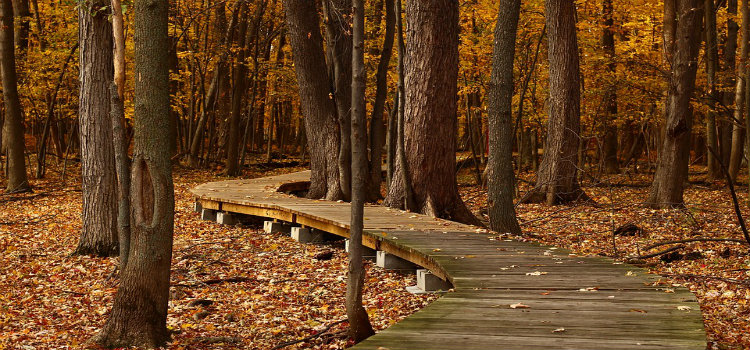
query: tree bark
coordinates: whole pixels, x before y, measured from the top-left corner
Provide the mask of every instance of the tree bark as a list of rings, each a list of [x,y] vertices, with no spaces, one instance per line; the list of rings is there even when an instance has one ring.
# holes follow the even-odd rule
[[[521,200],[525,202],[545,202],[549,205],[561,204],[588,198],[581,188],[578,179],[578,159],[577,152],[581,142],[580,131],[580,79],[578,49],[576,29],[576,10],[573,0],[546,0],[546,18],[549,46],[549,113],[546,144],[535,187]]]
[[[362,256],[362,239],[364,216],[364,204],[367,195],[365,191],[368,183],[366,113],[366,98],[365,94],[366,76],[364,60],[364,0],[354,0],[353,7],[354,18],[353,23],[352,78],[351,95],[352,109],[351,139],[352,161],[351,165],[352,177],[351,228],[346,297],[346,308],[349,325],[349,337],[357,344],[375,333],[369,320],[368,315],[362,304],[362,295],[365,278],[365,273]]]
[[[12,4],[11,0],[0,0],[0,20],[2,20],[2,28],[0,28],[0,72],[2,76],[3,97],[5,106],[5,116],[3,126],[3,143],[5,147],[7,180],[6,193],[18,193],[31,191],[31,187],[28,181],[25,162],[24,119],[23,112],[18,92],[18,80],[16,72],[16,64],[14,46],[14,24]]]
[[[393,50],[395,22],[395,9],[394,0],[385,0],[386,10],[385,35],[382,49],[380,53],[380,59],[376,75],[376,91],[370,127],[370,154],[369,169],[370,173],[369,190],[370,188],[368,199],[373,202],[381,198],[380,188],[382,181],[382,164],[383,148],[385,141],[385,126],[384,113],[388,87],[387,82],[387,75]]]
[[[331,200],[338,200],[343,198],[340,179],[338,158],[340,141],[339,126],[336,119],[336,106],[329,94],[330,88],[323,49],[322,37],[320,33],[318,12],[314,1],[285,0],[284,4],[289,42],[292,49],[296,75],[299,88],[301,112],[304,117],[311,165],[311,185],[308,194],[308,198],[325,198]]]
[[[615,36],[614,35],[613,5],[612,0],[603,0],[602,5],[603,22],[602,45],[605,55],[608,61],[606,68],[607,74],[609,78],[607,90],[604,97],[605,101],[604,135],[602,148],[603,152],[603,163],[605,172],[609,174],[615,174],[619,172],[618,153],[618,131],[615,122],[618,113],[617,96]]]
[[[718,146],[716,118],[716,105],[721,95],[715,78],[719,68],[719,61],[717,37],[716,16],[713,0],[704,0],[705,27],[704,31],[706,44],[705,54],[708,91],[708,111],[706,117],[706,147],[715,151],[719,150]],[[722,177],[719,161],[715,157],[714,152],[708,151],[706,155],[708,178],[711,180],[716,180]]]
[[[229,121],[228,130],[227,155],[225,163],[225,171],[227,176],[236,176],[240,174],[239,153],[240,131],[240,124],[242,108],[246,88],[247,72],[247,67],[245,61],[247,54],[248,37],[247,33],[248,21],[248,17],[246,14],[246,6],[240,6],[240,21],[236,38],[238,53],[234,64],[232,68],[232,79],[233,81],[231,103],[231,113]],[[258,6],[259,12],[262,7]]]
[[[489,157],[487,167],[488,199],[490,226],[493,231],[520,234],[521,230],[517,220],[513,200],[515,192],[512,154],[513,150],[512,99],[514,93],[513,76],[516,35],[520,12],[520,6],[521,0],[504,0],[499,2],[497,23],[495,29],[495,33],[492,72],[490,80],[488,105]]]
[[[112,20],[114,51],[113,50],[114,60],[114,82],[117,87],[118,97],[121,102],[124,97],[125,81],[125,44],[124,21],[121,0],[111,0],[112,12]]]
[[[14,41],[20,57],[24,57],[27,51],[28,51],[31,16],[29,0],[13,0],[12,2],[14,15],[18,20],[14,35]]]
[[[407,209],[425,214],[471,224],[479,224],[478,220],[467,208],[458,194],[455,171],[457,107],[458,47],[458,3],[450,0],[438,0],[429,2],[409,1],[406,5],[406,15],[409,27],[406,41],[410,44],[405,56],[404,107],[405,111],[404,134],[405,163],[407,169],[400,163],[396,168],[394,178],[384,204],[393,207],[404,207],[405,175],[412,186],[414,207]]]
[[[112,27],[108,20],[109,12],[100,9],[109,9],[107,0],[99,0],[83,3],[79,8],[80,76],[80,101],[79,106],[83,207],[82,213],[83,227],[77,248],[74,253],[81,255],[110,256],[118,254],[117,215],[117,188],[115,171],[113,138],[110,114],[110,86],[114,72]]]
[[[734,109],[734,100],[735,94],[733,90],[736,84],[736,61],[737,39],[739,27],[734,18],[737,13],[737,0],[727,0],[727,11],[728,15],[727,22],[727,37],[723,48],[724,60],[724,65],[723,70],[726,74],[721,74],[724,78],[722,82],[723,86],[723,103],[728,109],[727,116],[721,119],[719,134],[720,152],[723,164],[728,165],[731,152],[731,138],[733,123],[730,119],[732,118]]]
[[[393,105],[388,117],[388,122],[386,150],[386,165],[387,169],[386,174],[386,185],[390,187],[395,170],[396,154],[398,131],[397,132],[398,122],[398,112],[399,98],[398,87],[394,94]]]
[[[352,73],[351,69],[352,59],[352,40],[351,29],[348,19],[352,5],[351,0],[323,0],[324,8],[327,45],[332,62],[328,63],[332,66],[330,77],[333,89],[333,99],[335,103],[340,133],[340,143],[338,161],[339,167],[340,185],[345,201],[351,197],[351,97]]]
[[[168,51],[164,49],[171,43],[168,34],[168,0],[137,0],[135,4],[135,115],[134,122],[135,136],[132,177],[132,237],[129,262],[122,273],[121,280],[110,315],[102,331],[91,340],[95,343],[108,348],[133,346],[151,348],[164,346],[169,337],[169,332],[166,326],[169,292],[169,284],[174,222],[174,190],[172,181],[170,151],[171,137],[170,120]]]
[[[742,33],[740,44],[740,58],[737,71],[737,80],[735,94],[734,124],[732,134],[731,152],[729,164],[729,173],[732,180],[736,182],[744,151],[746,132],[743,125],[742,126],[748,102],[745,98],[745,92],[748,83],[745,78],[745,71],[748,66],[747,61],[750,51],[750,7],[747,0],[743,0],[741,4],[741,9],[743,21],[741,29]]]
[[[690,101],[694,92],[698,54],[701,42],[700,37],[700,28],[703,17],[703,8],[698,0],[681,1],[669,0],[665,2],[665,9],[669,6],[674,7],[674,16],[665,10],[665,16],[680,18],[674,22],[675,28],[674,43],[665,42],[665,46],[672,51],[664,51],[672,68],[668,84],[667,99],[665,105],[665,131],[662,143],[658,153],[657,168],[648,200],[647,205],[654,208],[665,208],[682,205],[684,185],[687,179],[692,123],[692,109]]]

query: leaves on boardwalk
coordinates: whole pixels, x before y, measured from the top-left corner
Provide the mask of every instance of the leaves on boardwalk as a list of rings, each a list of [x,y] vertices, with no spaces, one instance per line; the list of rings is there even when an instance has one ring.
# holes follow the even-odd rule
[[[630,256],[645,255],[678,246],[674,254],[657,256],[640,261],[650,272],[665,276],[659,283],[673,293],[671,286],[685,286],[695,294],[702,310],[678,310],[682,312],[702,312],[710,345],[718,349],[745,349],[750,347],[750,250],[747,245],[731,242],[694,241],[664,245],[648,249],[652,245],[660,242],[707,238],[726,238],[743,239],[725,182],[708,183],[703,181],[704,175],[697,177],[691,175],[691,184],[685,192],[686,209],[656,210],[646,208],[641,204],[647,197],[652,174],[638,175],[629,174],[604,178],[594,186],[589,178],[583,182],[584,189],[598,204],[585,203],[568,206],[549,206],[537,204],[522,204],[516,207],[524,236],[518,238],[569,249],[578,256],[606,256],[625,261]],[[464,199],[474,212],[486,219],[486,192],[473,185],[473,177],[465,171],[459,178],[459,187]],[[745,219],[750,218],[747,202],[747,188],[743,186],[738,192]],[[535,180],[532,174],[522,174],[523,181],[518,181],[522,195]],[[597,292],[596,286],[581,286],[578,292]],[[504,239],[510,236],[502,235],[496,239]],[[748,183],[743,177],[739,183]]]

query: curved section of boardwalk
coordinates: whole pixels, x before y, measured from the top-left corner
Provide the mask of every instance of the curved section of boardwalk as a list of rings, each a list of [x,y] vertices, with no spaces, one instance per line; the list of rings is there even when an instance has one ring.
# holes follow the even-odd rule
[[[354,347],[358,349],[509,349],[705,349],[706,341],[701,314],[696,298],[686,289],[673,286],[639,268],[602,258],[578,257],[563,249],[514,241],[499,240],[470,226],[378,206],[368,206],[365,210],[365,231],[363,242],[366,246],[393,254],[429,269],[436,275],[451,282],[455,289],[418,312]],[[204,208],[271,218],[348,237],[350,217],[349,204],[299,198],[280,192],[304,189],[309,178],[309,171],[249,180],[235,180],[202,184],[192,191]]]

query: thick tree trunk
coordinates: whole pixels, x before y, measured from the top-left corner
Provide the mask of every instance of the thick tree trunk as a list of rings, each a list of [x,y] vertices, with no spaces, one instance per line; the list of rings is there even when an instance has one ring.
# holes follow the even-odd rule
[[[680,1],[669,0],[665,2],[665,22],[670,18],[680,18],[674,24],[674,42],[665,42],[666,54],[672,68],[669,80],[665,110],[666,123],[663,141],[659,150],[657,167],[647,204],[654,208],[665,208],[682,205],[684,185],[687,179],[692,123],[692,111],[690,100],[694,92],[698,54],[701,42],[700,37],[700,27],[703,15],[699,0]],[[675,12],[670,14],[666,9],[671,6]]]
[[[341,137],[338,160],[339,167],[340,185],[344,197],[347,201],[351,196],[351,97],[352,73],[351,69],[352,59],[352,39],[350,23],[348,19],[352,5],[352,0],[323,0],[327,46],[332,62],[328,62],[332,66],[330,79],[332,80],[333,94],[333,99],[336,106],[337,115]]]
[[[487,166],[488,202],[491,229],[498,232],[507,232],[519,234],[521,230],[517,220],[513,200],[515,192],[512,154],[513,150],[512,99],[514,91],[513,84],[513,74],[516,36],[519,17],[521,0],[504,0],[499,3],[498,17],[495,32],[492,73],[490,79],[488,109],[489,149],[489,157]]]
[[[299,88],[301,112],[304,117],[311,162],[311,185],[307,197],[334,200],[343,198],[340,181],[338,160],[340,140],[339,125],[336,120],[336,112],[333,100],[329,98],[330,87],[327,72],[317,9],[313,1],[284,0],[284,6],[286,13],[287,28],[290,45],[292,49],[296,75]]]
[[[745,93],[748,83],[745,78],[745,71],[748,66],[747,60],[750,55],[750,7],[747,0],[742,0],[741,7],[743,21],[742,30],[742,35],[740,43],[740,58],[737,71],[737,80],[735,94],[734,124],[732,133],[731,154],[729,164],[729,173],[732,181],[736,181],[741,164],[744,151],[746,132],[743,123],[748,103],[745,98]]]
[[[376,91],[370,127],[370,150],[369,169],[370,175],[368,200],[373,202],[381,198],[380,188],[382,181],[382,164],[383,148],[385,141],[385,128],[384,113],[388,87],[387,82],[387,75],[393,50],[395,22],[395,9],[394,0],[385,0],[386,9],[385,36],[376,75]]]
[[[602,4],[603,25],[602,42],[602,47],[606,56],[608,61],[606,69],[609,77],[607,92],[604,97],[605,101],[604,135],[602,148],[603,154],[603,163],[605,172],[609,174],[614,174],[619,172],[618,153],[618,132],[617,127],[614,123],[617,117],[618,110],[617,101],[617,84],[615,80],[616,72],[614,28],[613,11],[613,7],[612,0],[604,0]]]
[[[17,25],[15,29],[14,38],[15,45],[18,50],[19,56],[24,57],[27,51],[28,51],[31,16],[29,0],[12,0],[13,9],[14,15],[17,19]]]
[[[80,77],[80,102],[79,106],[83,207],[82,213],[83,227],[75,254],[103,256],[111,256],[118,253],[117,218],[117,189],[114,150],[110,113],[110,86],[114,72],[112,27],[108,20],[109,12],[100,10],[109,6],[105,0],[93,1],[79,7]]]
[[[132,237],[129,262],[123,272],[112,310],[105,326],[93,340],[97,344],[110,348],[133,346],[151,348],[164,346],[169,337],[169,332],[166,326],[174,221],[174,190],[172,181],[170,153],[170,120],[168,52],[164,48],[171,44],[168,35],[168,0],[139,1],[135,2],[135,114],[134,122],[135,138],[131,196],[133,205],[131,216],[132,224]]]
[[[397,165],[393,182],[384,203],[392,207],[404,207],[405,184],[402,176],[407,176],[412,185],[414,205],[410,210],[434,216],[472,224],[480,223],[467,208],[459,196],[455,173],[458,57],[458,3],[450,0],[438,0],[429,2],[409,1],[406,5],[406,15],[409,27],[406,40],[410,44],[405,56],[405,106],[404,141],[406,172],[402,164]]]
[[[357,344],[375,333],[369,320],[368,315],[362,304],[362,296],[365,277],[362,255],[362,239],[364,215],[364,203],[366,199],[366,189],[368,181],[366,115],[366,98],[365,94],[366,76],[364,60],[364,0],[355,0],[353,6],[354,17],[353,26],[352,84],[351,89],[352,112],[351,137],[352,161],[351,165],[352,177],[351,228],[348,273],[346,296],[346,308],[349,325],[349,337]]]
[[[549,115],[547,139],[544,148],[544,155],[539,170],[535,187],[521,200],[527,202],[546,202],[549,206],[588,198],[581,188],[578,179],[578,159],[577,152],[581,142],[580,131],[580,88],[578,46],[576,32],[576,10],[573,0],[546,0],[546,18],[549,46]]]
[[[2,23],[0,30],[0,72],[2,76],[3,97],[5,106],[5,116],[3,126],[3,143],[5,147],[7,180],[6,193],[16,193],[32,191],[28,181],[25,161],[24,118],[17,87],[18,81],[16,71],[16,64],[14,48],[14,24],[12,4],[11,0],[0,0],[0,19]]]

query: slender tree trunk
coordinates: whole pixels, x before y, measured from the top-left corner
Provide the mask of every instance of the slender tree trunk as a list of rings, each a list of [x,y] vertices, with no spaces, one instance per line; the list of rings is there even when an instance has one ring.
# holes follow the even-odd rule
[[[356,344],[375,333],[369,320],[368,315],[362,304],[362,295],[365,278],[365,273],[362,256],[362,239],[364,215],[364,204],[367,195],[365,190],[368,182],[367,159],[366,104],[365,87],[367,78],[365,69],[364,58],[364,0],[354,0],[353,7],[354,16],[353,25],[352,85],[351,90],[352,111],[351,136],[352,161],[351,166],[352,178],[351,227],[348,274],[346,297],[346,307],[349,326],[349,336]]]
[[[414,205],[410,210],[434,216],[472,224],[480,223],[468,209],[459,196],[455,173],[458,59],[458,2],[450,0],[437,0],[428,2],[410,1],[406,3],[406,12],[409,28],[406,41],[410,44],[404,61],[405,73],[405,104],[404,142],[406,170],[400,163],[397,167],[394,181],[384,203],[392,207],[404,207],[403,196],[406,186],[402,177],[407,176],[412,185]]]
[[[750,51],[750,7],[748,4],[749,0],[743,0],[741,4],[741,9],[743,21],[742,26],[742,35],[740,43],[740,58],[737,71],[737,80],[735,96],[734,125],[732,135],[731,154],[729,164],[729,173],[732,181],[736,181],[744,152],[745,140],[744,142],[746,132],[742,124],[748,103],[745,99],[745,91],[747,88],[747,83],[744,73],[748,66],[747,62]]]
[[[669,0],[665,2],[665,23],[671,18],[680,18],[672,24],[675,25],[673,38],[675,42],[665,42],[665,52],[672,68],[669,82],[665,109],[666,119],[665,131],[663,141],[659,150],[657,168],[647,203],[650,207],[659,208],[665,208],[682,205],[684,185],[687,179],[692,123],[692,109],[690,103],[694,90],[697,67],[697,59],[701,42],[700,37],[700,27],[703,17],[703,7],[698,0],[681,1]],[[667,11],[670,6],[674,12]]]
[[[386,9],[385,36],[376,75],[376,92],[371,121],[370,134],[370,160],[369,164],[370,178],[369,185],[370,191],[368,200],[375,201],[381,197],[380,190],[382,179],[382,166],[383,146],[385,142],[385,122],[383,118],[388,87],[387,82],[387,75],[393,50],[395,22],[395,9],[394,0],[385,0]]]
[[[228,64],[226,63],[229,53],[228,45],[232,39],[238,21],[240,5],[244,2],[237,2],[233,8],[232,13],[232,18],[228,26],[226,24],[226,19],[224,15],[225,9],[224,4],[220,3],[215,10],[217,17],[213,30],[216,36],[220,37],[219,47],[221,52],[215,66],[215,70],[205,98],[203,108],[190,144],[190,153],[189,157],[190,166],[195,167],[199,166],[199,157],[201,145],[204,143],[204,130],[210,118],[215,115],[216,111],[217,103],[223,82],[227,79],[226,75],[229,69]],[[209,140],[211,139],[211,135],[209,135]]]
[[[225,165],[225,171],[228,176],[238,176],[240,171],[239,158],[240,124],[242,108],[242,104],[244,99],[247,76],[247,68],[244,61],[245,61],[247,54],[248,37],[247,33],[248,19],[246,15],[246,6],[240,6],[240,21],[236,40],[238,52],[232,71],[232,77],[233,83],[231,101],[231,112],[228,129],[227,155]],[[261,7],[258,8],[260,12]]]
[[[544,155],[539,170],[535,187],[521,200],[527,202],[545,202],[550,206],[588,198],[581,188],[578,179],[578,160],[577,151],[581,143],[580,130],[580,79],[578,49],[575,18],[576,10],[573,0],[546,0],[546,18],[549,46],[549,115],[547,139],[544,148]]]
[[[313,1],[284,0],[289,41],[292,49],[296,75],[299,88],[301,110],[304,116],[311,166],[311,186],[307,197],[335,200],[343,198],[340,180],[338,160],[340,140],[339,125],[336,120],[336,107],[329,97],[330,86],[327,74],[322,38],[319,27],[318,11]]]
[[[400,176],[398,176],[394,167],[394,182],[389,183],[389,193],[400,179],[403,184],[403,188],[397,190],[396,195],[400,194],[403,195],[403,206],[405,210],[413,210],[415,207],[413,196],[412,186],[409,169],[407,165],[405,147],[405,73],[404,66],[406,51],[403,32],[404,30],[402,20],[402,9],[401,0],[395,0],[397,19],[398,57],[398,91],[397,98],[399,99],[398,103],[397,132],[397,142],[396,147],[397,151],[397,166],[401,168]]]
[[[47,106],[47,117],[45,121],[43,132],[37,157],[37,170],[36,174],[37,178],[41,178],[45,176],[46,168],[47,141],[54,122],[54,117],[58,94],[64,81],[64,77],[71,60],[73,59],[75,52],[78,48],[79,44],[75,43],[71,49],[60,71],[56,85],[51,95],[49,95]]]
[[[352,5],[351,0],[323,0],[324,7],[327,47],[330,52],[332,71],[330,78],[333,83],[333,98],[335,102],[341,137],[338,160],[340,180],[340,186],[344,197],[347,201],[351,196],[351,143],[350,139],[351,125],[351,94],[352,74],[351,70],[352,56],[352,39],[350,23],[348,19]]]
[[[719,139],[722,161],[723,164],[729,164],[731,152],[731,137],[733,126],[731,119],[733,116],[735,95],[734,90],[736,83],[736,62],[737,40],[739,27],[734,19],[737,14],[737,0],[727,0],[727,11],[728,15],[727,22],[727,37],[723,49],[724,59],[723,76],[724,78],[722,82],[723,86],[723,104],[728,107],[728,111],[725,117],[721,119],[720,128]]]
[[[386,185],[390,187],[395,169],[396,154],[398,131],[397,132],[399,103],[399,94],[397,88],[395,94],[394,92],[393,106],[390,112],[388,119],[387,142],[386,147],[387,156],[386,157],[387,170],[386,175]]]
[[[495,34],[492,71],[490,81],[488,106],[489,152],[489,157],[487,166],[488,202],[491,229],[498,232],[507,232],[519,234],[521,230],[517,220],[513,200],[515,191],[512,153],[513,149],[512,98],[514,93],[513,82],[513,68],[517,28],[520,12],[520,6],[521,0],[503,0],[498,5],[498,17],[495,29]]]
[[[117,219],[117,228],[119,247],[120,267],[120,271],[124,271],[129,259],[131,234],[130,229],[130,212],[131,208],[130,197],[130,159],[128,155],[128,143],[125,136],[125,128],[124,107],[123,102],[119,96],[118,85],[113,84],[110,90],[111,99],[110,114],[114,146],[115,164],[118,188],[117,189],[117,206],[118,210]]]
[[[110,113],[110,86],[114,72],[112,27],[108,20],[109,12],[100,9],[109,9],[107,0],[98,0],[82,4],[79,9],[80,75],[80,101],[79,108],[83,204],[82,216],[83,228],[75,254],[85,255],[110,256],[117,254],[118,250],[117,219],[117,191],[114,150]]]
[[[718,146],[716,118],[716,105],[721,96],[716,79],[716,75],[719,68],[719,63],[716,22],[716,16],[713,0],[704,0],[704,6],[705,22],[704,29],[706,46],[705,53],[706,69],[708,89],[708,110],[706,116],[706,147],[714,151],[719,150]],[[713,180],[720,179],[722,175],[719,162],[715,157],[714,152],[706,152],[708,179]]]
[[[118,96],[121,102],[124,96],[125,82],[125,73],[126,69],[125,64],[125,45],[124,22],[121,0],[111,0],[112,12],[112,20],[114,51],[114,82],[117,87]]]
[[[606,115],[604,121],[603,156],[604,169],[606,173],[614,174],[619,172],[618,153],[618,131],[615,122],[618,110],[617,101],[617,92],[615,50],[615,38],[612,0],[604,0],[602,4],[603,23],[602,44],[603,49],[608,61],[606,68],[609,79],[607,91],[604,97],[605,103]]]
[[[125,128],[127,124],[124,113],[124,101],[123,103],[125,84],[125,45],[124,22],[121,0],[111,0],[112,12],[113,44],[114,82],[110,89],[110,115],[114,146],[115,164],[117,183],[117,201],[118,205],[117,224],[120,264],[120,271],[124,271],[129,258],[130,242],[130,212],[131,208],[130,197],[130,159],[128,153],[129,144],[125,135]]]
[[[131,198],[133,204],[131,218],[133,224],[130,257],[122,275],[121,280],[108,321],[92,342],[109,348],[133,346],[151,348],[164,346],[169,337],[169,332],[166,326],[174,221],[174,190],[172,180],[170,152],[171,137],[170,132],[169,74],[168,53],[165,49],[171,43],[168,34],[168,0],[136,0],[135,5],[135,114],[134,122],[135,138],[133,161]]]
[[[5,119],[3,125],[3,140],[6,157],[6,170],[8,179],[6,186],[6,193],[18,193],[31,191],[31,187],[28,181],[25,162],[24,117],[17,88],[18,80],[16,73],[16,64],[14,48],[14,24],[12,4],[11,0],[0,0],[0,19],[2,23],[0,30],[0,72],[2,76],[3,97],[5,106]]]

